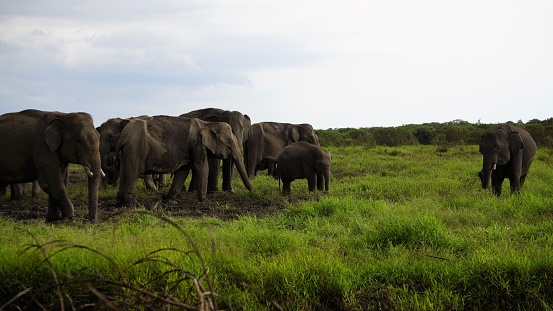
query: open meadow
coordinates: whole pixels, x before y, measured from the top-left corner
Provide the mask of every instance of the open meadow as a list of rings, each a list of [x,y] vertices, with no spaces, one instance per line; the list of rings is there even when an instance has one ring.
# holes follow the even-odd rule
[[[0,307],[9,310],[28,309],[173,310],[180,309],[263,310],[553,310],[553,150],[540,147],[521,193],[511,196],[508,179],[504,182],[502,195],[498,198],[482,189],[477,174],[483,164],[477,145],[461,145],[447,148],[427,145],[392,147],[328,147],[332,154],[332,175],[329,193],[307,192],[307,180],[294,180],[290,197],[279,194],[279,183],[262,171],[252,180],[253,190],[248,193],[236,175],[235,193],[218,193],[208,196],[208,202],[198,204],[196,194],[182,192],[176,205],[161,203],[161,193],[147,192],[140,180],[137,199],[142,205],[136,208],[115,207],[116,188],[100,189],[98,223],[86,223],[87,203],[86,174],[78,167],[72,167],[69,190],[78,218],[76,223],[45,223],[47,195],[11,202],[6,194],[0,200]]]

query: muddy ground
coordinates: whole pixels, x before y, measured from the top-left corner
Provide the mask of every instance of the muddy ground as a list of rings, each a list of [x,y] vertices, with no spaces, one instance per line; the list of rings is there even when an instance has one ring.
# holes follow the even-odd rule
[[[100,189],[98,217],[99,221],[107,220],[123,211],[132,210],[148,210],[155,214],[166,216],[198,218],[207,217],[213,217],[223,220],[232,220],[245,215],[254,215],[258,217],[264,217],[275,214],[287,209],[293,199],[279,195],[273,195],[268,198],[257,198],[244,193],[238,194],[226,192],[209,193],[207,202],[199,202],[196,193],[183,192],[178,195],[176,202],[164,202],[161,197],[166,189],[155,192],[145,192],[138,194],[139,207],[118,207],[115,198],[116,189],[111,189]],[[0,216],[9,219],[20,220],[45,219],[47,213],[48,197],[42,190],[39,198],[30,198],[30,186],[28,195],[21,200],[10,200],[9,190],[0,196]],[[70,172],[68,191],[71,200],[75,207],[76,221],[85,221],[88,214],[86,184],[86,177],[80,172]],[[78,195],[74,191],[84,191]],[[106,191],[113,194],[106,196]]]

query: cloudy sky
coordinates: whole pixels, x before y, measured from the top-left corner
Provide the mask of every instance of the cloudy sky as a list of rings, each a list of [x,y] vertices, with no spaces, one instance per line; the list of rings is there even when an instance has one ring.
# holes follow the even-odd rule
[[[177,115],[200,108],[213,107],[240,111],[249,115],[253,122],[270,121],[311,124],[318,129],[353,127],[392,126],[456,120],[488,123],[553,118],[553,1],[466,0],[462,1],[422,0],[261,1],[257,0],[24,0],[1,0],[0,5],[0,114],[29,108],[63,111],[88,111],[98,125],[109,118],[160,114]]]

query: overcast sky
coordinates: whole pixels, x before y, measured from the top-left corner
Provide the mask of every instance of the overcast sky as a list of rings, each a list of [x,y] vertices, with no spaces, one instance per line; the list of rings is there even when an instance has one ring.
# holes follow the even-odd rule
[[[264,121],[310,123],[317,129],[353,127],[393,126],[456,120],[487,123],[553,118],[553,1],[465,0],[461,1],[393,0],[290,1],[236,0],[23,0],[0,0],[0,114],[29,108],[63,111],[85,111],[91,113],[97,126],[109,118],[160,114],[177,115],[200,108],[213,107],[240,111],[249,115],[254,123]]]

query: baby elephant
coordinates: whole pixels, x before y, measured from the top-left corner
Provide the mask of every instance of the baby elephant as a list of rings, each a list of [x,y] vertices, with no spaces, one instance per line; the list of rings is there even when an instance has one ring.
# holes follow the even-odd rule
[[[282,194],[290,194],[291,191],[290,186],[291,182],[297,179],[307,178],[308,182],[309,191],[314,191],[316,184],[318,190],[323,190],[323,181],[325,191],[329,190],[330,173],[331,163],[331,153],[318,146],[305,142],[298,142],[286,146],[279,155],[277,159],[277,169],[278,175],[283,183]]]

